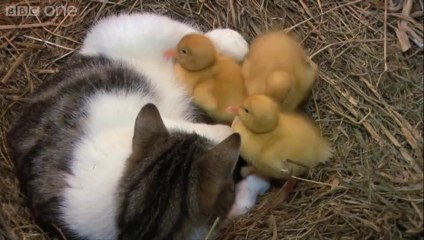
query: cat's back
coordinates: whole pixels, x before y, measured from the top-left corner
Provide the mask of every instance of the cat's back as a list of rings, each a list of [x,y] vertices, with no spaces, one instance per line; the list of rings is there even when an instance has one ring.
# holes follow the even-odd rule
[[[75,172],[93,165],[100,154],[114,158],[124,157],[129,154],[130,148],[131,134],[124,126],[130,129],[134,124],[127,122],[135,119],[136,111],[140,110],[142,103],[155,98],[155,92],[147,81],[139,74],[121,64],[114,62],[103,57],[87,57],[75,55],[55,77],[45,82],[23,103],[16,121],[8,133],[8,143],[11,155],[14,161],[23,192],[27,195],[36,220],[43,226],[51,222],[60,222],[59,217],[62,213],[59,207],[65,202],[64,189],[69,186],[74,187],[79,184],[82,186],[93,181],[82,176],[73,176]],[[102,175],[98,173],[97,179],[101,179]],[[100,201],[94,204],[100,204],[108,201]],[[103,131],[108,128],[113,131]]]
[[[70,130],[76,131],[81,128],[82,120],[86,118],[87,110],[85,107],[92,97],[99,93],[136,92],[144,95],[153,94],[147,81],[140,81],[141,76],[122,65],[101,56],[97,57],[87,57],[80,55],[76,55],[70,59],[59,73],[39,86],[35,92],[25,99],[19,111],[19,114],[14,124],[8,134],[8,141],[15,159],[18,160],[25,155],[30,148],[36,144],[37,140],[41,136],[51,138],[57,135],[49,135],[54,133],[67,132],[67,137],[70,138],[77,133],[70,134]]]
[[[110,16],[98,22],[88,33],[81,49],[81,53],[87,55],[93,55],[101,53],[105,53],[110,57],[126,57],[123,59],[136,58],[145,58],[142,56],[153,56],[162,57],[161,53],[165,50],[176,46],[180,38],[189,33],[199,31],[186,24],[171,19],[171,18],[154,14],[145,13],[143,14],[123,14],[114,16]],[[150,61],[156,61],[161,62],[161,59],[150,59]]]

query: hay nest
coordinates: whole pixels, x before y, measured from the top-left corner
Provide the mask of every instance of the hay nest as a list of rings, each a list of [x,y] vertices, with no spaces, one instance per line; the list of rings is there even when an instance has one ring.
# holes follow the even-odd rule
[[[259,204],[248,214],[237,219],[220,233],[220,239],[383,239],[422,238],[423,224],[423,51],[418,47],[423,28],[423,15],[421,1],[401,1],[389,0],[390,6],[379,0],[361,1],[262,1],[258,0],[182,1],[66,1],[68,5],[77,6],[76,16],[64,16],[60,11],[54,16],[48,16],[41,11],[39,17],[5,17],[5,7],[12,3],[0,3],[0,82],[1,104],[0,219],[0,236],[12,239],[47,239],[46,235],[32,222],[18,189],[18,182],[14,175],[12,161],[8,156],[4,140],[6,131],[14,119],[16,109],[21,103],[23,98],[48,77],[58,71],[62,62],[78,48],[88,27],[100,17],[121,12],[154,12],[172,16],[177,19],[194,23],[205,30],[220,27],[230,27],[239,31],[249,40],[263,31],[274,28],[292,30],[306,48],[312,59],[320,68],[320,75],[309,102],[305,110],[316,120],[325,136],[329,138],[334,147],[334,156],[330,162],[314,169],[301,180],[286,202],[278,202],[270,207],[280,196],[281,191],[278,186],[261,199]],[[48,1],[22,1],[19,5],[45,7]],[[48,6],[63,6],[65,1],[55,1]]]

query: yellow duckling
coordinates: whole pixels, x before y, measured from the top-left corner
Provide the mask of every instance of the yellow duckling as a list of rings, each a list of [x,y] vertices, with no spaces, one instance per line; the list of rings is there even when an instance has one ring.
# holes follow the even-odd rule
[[[300,44],[292,37],[278,31],[263,34],[254,39],[251,45],[247,57],[243,63],[242,70],[248,95],[260,94],[264,94],[274,99],[279,105],[281,110],[288,111],[293,111],[306,99],[310,92],[317,75],[316,69],[309,63],[306,55]]]
[[[203,35],[194,33],[195,34],[189,34],[183,37],[178,44],[176,49],[166,51],[165,55],[169,57],[175,57],[177,62],[174,69],[178,79],[182,81],[187,90],[194,98],[194,102],[203,109],[216,121],[222,123],[230,124],[235,116],[225,111],[227,106],[240,104],[246,96],[246,92],[240,66],[233,58],[218,53],[210,39]]]
[[[272,99],[264,95],[252,95],[245,99],[241,106],[231,106],[226,109],[237,116],[232,123],[232,129],[241,135],[241,155],[245,160],[251,164],[255,172],[266,177],[275,178],[287,178],[292,175],[297,176],[306,173],[308,169],[317,165],[318,163],[327,161],[331,155],[331,150],[329,144],[325,138],[321,137],[319,131],[312,121],[302,115],[295,113],[280,113],[278,106]]]

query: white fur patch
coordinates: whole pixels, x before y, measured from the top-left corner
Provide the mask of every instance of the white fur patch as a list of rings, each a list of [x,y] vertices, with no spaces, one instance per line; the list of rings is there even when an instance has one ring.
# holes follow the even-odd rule
[[[248,212],[255,204],[258,196],[264,194],[268,190],[270,186],[269,182],[257,176],[253,175],[249,175],[244,179],[236,185],[236,197],[235,202],[228,216],[229,218],[233,218],[244,214]]]
[[[236,60],[241,62],[246,56],[249,50],[248,42],[238,32],[228,28],[221,29],[214,29],[204,34],[211,39],[214,44],[218,50],[220,52],[227,55],[232,57]]]
[[[91,29],[84,40],[83,45],[80,52],[85,55],[93,55],[104,54],[109,57],[116,59],[149,59],[154,62],[158,61],[160,62],[164,60],[163,54],[165,50],[176,47],[179,40],[185,35],[192,32],[198,32],[198,30],[186,24],[175,21],[167,17],[153,14],[133,14],[129,15],[123,14],[122,15],[112,16],[103,19],[96,24]]]
[[[131,153],[132,139],[135,119],[143,101],[138,95],[131,95],[121,94],[113,95],[104,93],[96,96],[89,100],[87,107],[89,113],[85,129],[85,135],[76,147],[71,166],[73,174],[66,179],[70,187],[65,190],[64,197],[63,218],[70,229],[84,237],[92,239],[117,238],[117,229],[116,222],[118,205],[116,195],[117,186],[123,172],[126,160]]]

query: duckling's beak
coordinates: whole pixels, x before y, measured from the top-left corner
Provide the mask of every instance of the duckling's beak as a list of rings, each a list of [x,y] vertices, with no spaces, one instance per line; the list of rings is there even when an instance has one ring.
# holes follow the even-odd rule
[[[237,106],[230,106],[226,108],[226,112],[233,114],[237,116],[239,115],[239,107]]]
[[[175,49],[169,49],[164,52],[164,57],[167,59],[171,58],[175,58],[177,55],[177,53]]]

